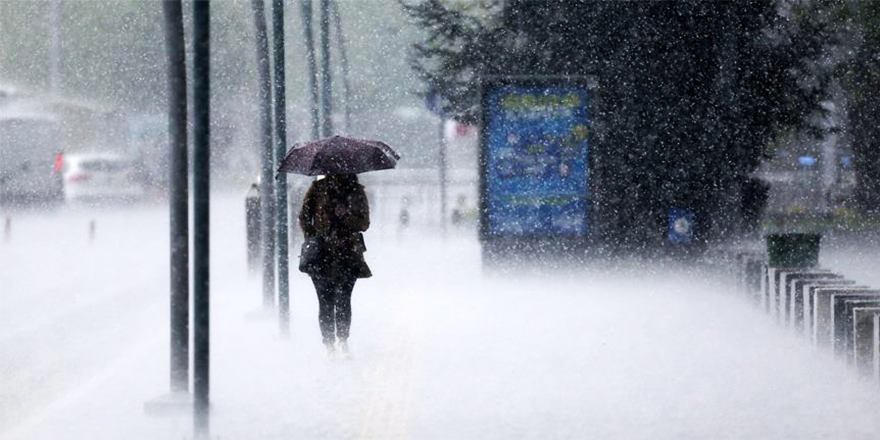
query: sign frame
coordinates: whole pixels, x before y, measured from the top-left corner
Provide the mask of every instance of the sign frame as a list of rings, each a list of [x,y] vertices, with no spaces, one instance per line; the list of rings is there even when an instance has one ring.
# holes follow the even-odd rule
[[[594,75],[573,76],[510,75],[506,76],[485,76],[480,78],[479,90],[480,108],[480,144],[478,161],[479,177],[479,239],[485,246],[505,242],[515,246],[551,242],[567,242],[567,248],[585,244],[597,235],[596,206],[596,198],[597,181],[596,177],[597,141],[596,127],[602,124],[597,122],[599,115],[599,102],[597,81]],[[489,181],[491,120],[489,100],[492,92],[503,87],[530,88],[567,88],[586,90],[587,98],[585,107],[587,131],[585,139],[586,143],[586,156],[584,166],[586,188],[583,232],[569,233],[529,233],[505,234],[491,231]]]

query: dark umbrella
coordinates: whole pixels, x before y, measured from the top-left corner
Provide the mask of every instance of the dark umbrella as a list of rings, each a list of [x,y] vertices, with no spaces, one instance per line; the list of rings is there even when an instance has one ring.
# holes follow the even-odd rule
[[[279,167],[277,172],[287,172],[311,176],[333,174],[355,174],[364,172],[394,168],[400,156],[390,147],[384,143],[377,141],[349,138],[336,135],[328,138],[295,144],[289,151]]]

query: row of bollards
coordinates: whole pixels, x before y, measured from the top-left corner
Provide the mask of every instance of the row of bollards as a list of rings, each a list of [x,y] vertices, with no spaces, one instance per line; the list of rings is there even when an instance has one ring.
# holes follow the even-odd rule
[[[4,231],[3,236],[4,242],[8,243],[12,241],[13,224],[13,220],[12,216],[6,216],[4,220]],[[88,239],[90,244],[95,242],[97,231],[97,223],[95,219],[91,219],[88,224],[87,233]]]
[[[828,350],[854,368],[860,377],[872,378],[880,387],[880,289],[871,288],[836,272],[818,265],[819,236],[815,234],[774,234],[767,237],[767,252],[739,252],[736,256],[737,283],[740,290],[777,323],[803,337],[815,348]]]

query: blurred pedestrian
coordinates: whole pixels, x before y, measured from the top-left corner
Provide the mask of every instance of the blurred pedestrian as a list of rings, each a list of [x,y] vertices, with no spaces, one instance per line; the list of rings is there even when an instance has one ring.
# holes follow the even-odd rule
[[[410,216],[409,210],[410,200],[408,194],[402,197],[401,208],[399,215],[399,225],[401,230],[405,229],[409,226]]]
[[[451,220],[453,225],[458,225],[464,222],[464,213],[466,205],[466,195],[460,194],[457,198],[456,206],[452,209]]]
[[[366,249],[362,233],[368,229],[370,223],[368,202],[364,188],[359,182],[355,174],[332,174],[314,181],[306,192],[299,218],[304,240],[299,270],[309,274],[315,287],[319,302],[319,322],[323,341],[330,356],[338,349],[347,355],[352,313],[351,308],[351,296],[357,278],[366,278],[372,275],[363,255]]]

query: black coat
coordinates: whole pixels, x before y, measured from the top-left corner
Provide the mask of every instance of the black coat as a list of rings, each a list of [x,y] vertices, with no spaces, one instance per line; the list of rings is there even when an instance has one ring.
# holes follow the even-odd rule
[[[372,274],[364,259],[365,245],[362,232],[366,231],[370,224],[368,201],[363,186],[356,181],[333,176],[313,181],[305,196],[299,220],[305,238],[318,238],[321,247],[319,263],[308,271],[309,275],[335,278],[340,276],[351,275],[360,278],[370,277]]]

